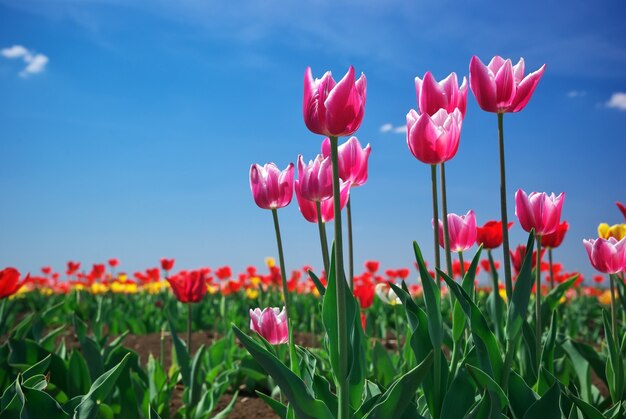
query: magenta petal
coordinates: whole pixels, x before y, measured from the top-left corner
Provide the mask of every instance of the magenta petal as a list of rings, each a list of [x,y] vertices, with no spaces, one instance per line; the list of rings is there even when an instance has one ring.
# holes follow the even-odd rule
[[[514,81],[513,70],[511,61],[507,59],[505,62],[495,75],[495,80],[497,92],[496,100],[499,111],[506,111],[515,98],[516,87]]]
[[[482,109],[489,112],[498,112],[496,100],[496,85],[492,75],[489,70],[480,60],[477,56],[473,56],[470,63],[470,87],[475,97],[477,102]]]
[[[526,106],[529,101],[545,70],[546,66],[545,63],[540,69],[526,76],[518,86],[514,101],[511,103],[509,111],[512,112],[517,112],[521,110]]]

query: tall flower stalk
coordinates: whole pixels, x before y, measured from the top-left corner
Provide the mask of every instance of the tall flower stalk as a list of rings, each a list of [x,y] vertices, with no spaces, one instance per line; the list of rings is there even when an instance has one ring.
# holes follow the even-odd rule
[[[513,288],[510,262],[507,256],[509,252],[508,221],[506,182],[503,118],[504,113],[521,111],[527,104],[545,70],[545,65],[536,71],[524,77],[525,64],[522,58],[514,67],[511,60],[496,56],[492,58],[488,65],[484,65],[478,57],[474,56],[470,63],[470,87],[480,107],[485,111],[497,113],[498,123],[498,132],[500,179],[500,202],[502,226],[504,261],[505,282],[507,298],[507,303],[511,302]]]

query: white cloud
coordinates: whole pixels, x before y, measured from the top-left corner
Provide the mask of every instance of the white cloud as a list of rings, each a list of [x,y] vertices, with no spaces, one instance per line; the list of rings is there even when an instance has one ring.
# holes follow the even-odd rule
[[[0,50],[0,55],[10,59],[21,58],[27,66],[18,75],[22,77],[27,77],[30,75],[44,72],[49,59],[46,55],[39,53],[35,53],[20,45],[15,45],[10,47]]]
[[[610,108],[614,108],[622,111],[626,111],[626,93],[622,92],[615,92],[617,93],[613,93],[613,94],[608,102],[606,102],[606,106]]]
[[[390,123],[385,123],[380,127],[379,131],[382,133],[390,133],[390,132],[398,134],[405,134],[407,131],[406,125],[402,125],[400,126],[394,127],[394,125]]]
[[[394,133],[401,134],[406,134],[407,132],[407,126],[405,125],[400,125],[402,126],[395,127],[393,130]]]
[[[0,54],[5,57],[8,58],[15,58],[22,57],[28,54],[28,50],[27,49],[20,45],[14,45],[14,46],[0,50]]]
[[[587,92],[585,91],[572,90],[567,93],[567,97],[569,98],[573,98],[582,97],[586,96]]]
[[[393,130],[393,125],[390,123],[384,123],[380,128],[380,132],[382,133],[386,133],[392,130]]]

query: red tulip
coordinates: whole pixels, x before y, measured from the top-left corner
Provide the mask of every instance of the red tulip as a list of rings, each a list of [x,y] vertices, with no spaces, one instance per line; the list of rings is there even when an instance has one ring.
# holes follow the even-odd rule
[[[170,259],[165,258],[161,258],[160,262],[162,270],[167,271],[165,272],[172,270],[175,262],[175,260],[174,258]]]
[[[426,72],[422,81],[419,77],[415,77],[415,83],[418,106],[419,113],[433,115],[440,109],[445,109],[448,113],[452,113],[458,107],[464,118],[466,110],[467,90],[467,81],[465,76],[459,88],[456,73],[452,73],[440,82],[437,82],[431,72]]]
[[[528,232],[534,229],[536,235],[541,236],[552,233],[558,229],[560,221],[562,208],[565,197],[565,193],[561,193],[558,197],[553,194],[548,196],[544,191],[543,193],[533,192],[528,195],[520,188],[515,195],[515,213],[518,218],[523,229]]]
[[[491,268],[490,263],[488,259],[484,259],[480,261],[480,264],[483,270],[484,270],[487,272],[491,272]],[[494,261],[494,265],[496,270],[499,269],[500,265],[500,262],[498,261]]]
[[[365,266],[368,271],[368,272],[373,273],[377,272],[379,268],[380,264],[380,262],[379,261],[369,260],[365,262]]]
[[[409,269],[405,268],[401,268],[401,269],[396,270],[396,274],[399,278],[404,280],[408,277],[410,273]]]
[[[604,282],[605,279],[603,275],[595,275],[593,278],[594,282],[599,284],[603,282]]]
[[[230,267],[228,266],[224,266],[216,269],[215,274],[220,280],[224,280],[232,277],[232,271]]]
[[[44,275],[48,275],[50,274],[52,270],[50,266],[45,266],[41,268],[41,270]]]
[[[304,85],[303,112],[305,124],[311,132],[326,136],[348,136],[353,134],[360,126],[363,118],[366,99],[366,79],[364,75],[355,81],[355,71],[351,65],[346,75],[336,84],[330,72],[326,72],[321,79],[313,79],[311,68],[309,67],[305,70]]]
[[[514,251],[510,251],[510,255],[512,263],[516,273],[520,272],[522,264],[526,254],[526,245],[519,245]],[[536,266],[537,253],[535,249],[532,258],[532,264],[531,266],[533,270]],[[541,258],[542,260],[546,249],[541,249]],[[543,266],[539,267],[542,271]]]
[[[199,302],[203,298],[207,291],[206,280],[204,273],[200,271],[193,271],[186,273],[180,273],[171,277],[168,277],[167,280],[170,284],[174,294],[179,301],[185,303],[194,303]]]
[[[369,282],[363,283],[355,284],[354,290],[354,294],[360,304],[361,308],[366,309],[372,305],[375,293],[375,290],[373,284]]]
[[[502,243],[502,221],[489,220],[481,227],[477,227],[476,245],[482,245],[484,249],[494,249],[499,247]],[[513,223],[509,221],[508,226],[509,230]]]
[[[542,240],[541,244],[547,248],[556,248],[560,246],[565,236],[565,235],[569,228],[569,224],[565,220],[563,223],[559,224],[556,230],[552,233],[542,236]]]
[[[524,77],[524,61],[522,57],[514,67],[510,59],[505,60],[499,56],[495,56],[486,67],[478,57],[474,56],[470,63],[470,87],[480,107],[485,111],[498,113],[517,112],[523,109],[529,101],[536,87],[546,68],[545,64],[538,70]]]
[[[616,202],[616,204],[622,213],[624,217],[624,218],[626,222],[626,205],[623,204],[619,202]]]
[[[14,294],[18,291],[22,284],[19,283],[19,279],[20,275],[19,271],[12,267],[8,267],[0,271],[0,299],[6,298]]]
[[[458,150],[463,117],[460,111],[456,109],[449,114],[445,109],[441,109],[431,116],[427,114],[423,114],[419,115],[415,110],[411,109],[406,117],[407,123],[407,143],[410,150],[417,159],[424,163],[433,165],[445,162],[453,158]]]
[[[77,272],[80,268],[80,264],[79,262],[75,262],[69,261],[67,264],[67,270],[66,272],[68,276],[70,276]]]
[[[338,146],[338,156],[339,176],[341,180],[349,182],[351,187],[363,185],[367,180],[368,176],[368,159],[371,152],[371,148],[369,144],[363,149],[360,143],[356,137],[351,137],[348,141]],[[331,153],[330,146],[330,139],[326,138],[322,143],[322,153],[325,157],[329,157]]]
[[[284,171],[280,171],[274,163],[269,163],[263,166],[256,164],[252,165],[250,171],[250,186],[255,202],[260,208],[267,209],[275,209],[285,207],[291,202],[293,193],[294,166],[291,162]]]
[[[113,268],[118,266],[119,264],[119,260],[116,258],[112,258],[108,260],[108,262],[109,266]]]

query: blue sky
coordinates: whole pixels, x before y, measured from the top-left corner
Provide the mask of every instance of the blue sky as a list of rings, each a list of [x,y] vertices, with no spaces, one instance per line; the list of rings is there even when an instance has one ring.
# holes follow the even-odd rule
[[[368,85],[366,115],[357,136],[363,144],[372,143],[369,183],[352,191],[357,265],[368,259],[379,259],[385,267],[412,266],[412,241],[417,239],[430,259],[432,248],[429,168],[410,155],[404,133],[382,132],[381,126],[403,127],[406,113],[416,106],[413,78],[431,70],[439,80],[452,71],[467,77],[470,58],[476,53],[486,63],[495,53],[516,60],[524,56],[528,72],[546,63],[548,68],[527,108],[520,113],[505,115],[510,219],[515,220],[513,194],[518,189],[567,193],[562,217],[572,224],[564,245],[554,255],[570,269],[592,274],[581,240],[595,235],[598,222],[622,222],[614,201],[626,201],[624,165],[626,121],[626,28],[623,23],[626,7],[622,1],[552,3],[531,1],[518,8],[501,2],[316,1],[310,2],[271,1],[234,3],[209,1],[0,0],[0,48],[24,47],[0,58],[0,177],[0,266],[14,266],[23,271],[36,271],[45,264],[63,270],[67,260],[78,260],[87,266],[114,256],[121,259],[121,270],[131,271],[157,265],[159,257],[175,257],[179,268],[231,265],[238,271],[249,264],[262,265],[265,256],[276,254],[271,215],[255,206],[248,185],[249,164],[273,161],[283,168],[301,153],[309,160],[318,152],[321,138],[307,131],[301,116],[303,74],[308,65],[318,78],[328,69],[339,79],[350,65],[367,75]],[[448,165],[449,210],[460,214],[474,208],[480,224],[499,217],[496,115],[480,111],[470,91],[459,153]],[[288,268],[321,264],[316,227],[302,219],[294,202],[280,213]],[[518,223],[511,231],[512,245],[526,240]]]

